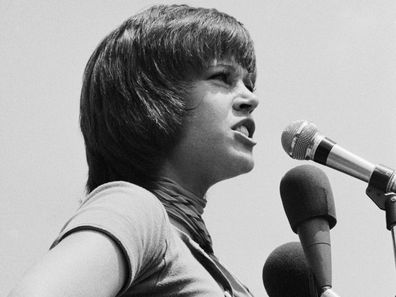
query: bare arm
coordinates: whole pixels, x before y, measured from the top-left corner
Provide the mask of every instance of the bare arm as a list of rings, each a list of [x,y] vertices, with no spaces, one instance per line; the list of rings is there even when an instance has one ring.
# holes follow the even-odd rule
[[[125,260],[119,247],[108,237],[101,233],[93,231],[80,231],[72,234],[61,241],[56,247],[51,250],[34,266],[30,269],[10,294],[9,297],[21,297],[25,296],[34,297],[47,297],[51,296],[64,297],[68,296],[79,297],[106,297],[115,296],[120,290],[125,280],[126,275]]]

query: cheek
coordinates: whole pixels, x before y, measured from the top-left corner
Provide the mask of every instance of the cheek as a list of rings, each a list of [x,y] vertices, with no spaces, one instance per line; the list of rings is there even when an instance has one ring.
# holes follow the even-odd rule
[[[210,96],[205,96],[201,97],[200,104],[194,108],[186,118],[185,132],[186,132],[185,136],[194,142],[194,146],[204,148],[207,150],[213,149],[218,146],[224,143],[229,136],[228,134],[231,126],[232,120],[230,117],[232,116],[231,109],[228,98],[223,95],[210,94]]]
[[[209,132],[218,130],[227,126],[231,109],[225,102],[218,102],[222,101],[214,98],[210,98],[210,102],[204,101],[205,105],[199,110],[196,115],[196,119],[197,123]],[[224,101],[227,98],[220,98]]]
[[[199,125],[200,129],[196,131],[197,136],[197,140],[203,142],[200,144],[206,146],[209,150],[214,149],[220,145],[224,144],[226,139],[228,138],[227,136],[226,126],[223,120],[215,117],[207,117],[203,118]]]
[[[204,108],[206,109],[201,109],[196,111],[188,120],[187,124],[189,127],[191,132],[197,135],[205,135],[210,138],[213,134],[219,133],[219,132],[225,124],[227,118],[225,114],[221,112],[217,109],[210,109]]]

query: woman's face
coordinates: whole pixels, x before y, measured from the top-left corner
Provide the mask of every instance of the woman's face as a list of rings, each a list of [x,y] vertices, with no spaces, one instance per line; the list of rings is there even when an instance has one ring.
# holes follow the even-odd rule
[[[179,167],[179,172],[210,186],[219,181],[250,171],[254,165],[252,151],[256,143],[252,136],[256,127],[252,118],[252,113],[258,104],[258,100],[253,92],[254,86],[254,78],[238,64],[230,60],[213,62],[194,82],[186,102],[192,109],[185,118],[181,140],[174,149],[171,160],[174,166]]]

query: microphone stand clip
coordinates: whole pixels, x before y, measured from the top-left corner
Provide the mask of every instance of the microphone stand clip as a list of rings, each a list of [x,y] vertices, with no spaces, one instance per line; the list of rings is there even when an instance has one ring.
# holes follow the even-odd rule
[[[392,235],[393,251],[394,249],[395,267],[396,265],[396,214],[396,193],[391,192],[383,195],[387,197],[385,205],[387,229],[391,231]]]
[[[396,178],[395,171],[383,165],[376,165],[368,181],[368,186],[366,190],[366,193],[381,210],[386,210],[386,202],[388,198],[387,194],[395,191]]]
[[[392,240],[394,253],[395,267],[396,265],[396,193],[392,191],[394,190],[395,178],[395,171],[381,165],[377,165],[370,178],[368,186],[366,190],[366,194],[371,198],[380,209],[385,210],[386,214],[386,225],[387,229],[391,231],[392,235]]]

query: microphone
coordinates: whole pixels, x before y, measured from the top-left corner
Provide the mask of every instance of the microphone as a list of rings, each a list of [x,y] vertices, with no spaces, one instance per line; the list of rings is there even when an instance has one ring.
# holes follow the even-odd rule
[[[288,296],[301,297],[320,297],[315,281],[314,276],[307,263],[301,244],[298,242],[289,242],[278,247],[271,252],[264,265],[262,273],[262,277],[265,289],[269,297],[284,297]]]
[[[330,234],[329,230],[335,226],[336,220],[335,206],[332,192],[328,178],[322,170],[310,165],[302,165],[289,170],[282,179],[280,185],[280,192],[283,205],[285,211],[291,227],[294,232],[298,234],[308,263],[313,272],[319,289],[322,294],[327,292],[325,296],[335,296],[331,290],[332,284],[331,249]]]
[[[338,145],[333,141],[319,133],[317,127],[313,123],[306,121],[296,121],[287,126],[282,133],[281,139],[282,145],[286,153],[294,159],[303,160],[312,160],[352,176],[368,183],[367,194],[377,205],[380,209],[385,209],[385,205],[386,199],[381,194],[392,192],[396,192],[396,175],[394,170],[382,165],[375,165],[356,155],[355,155]]]

